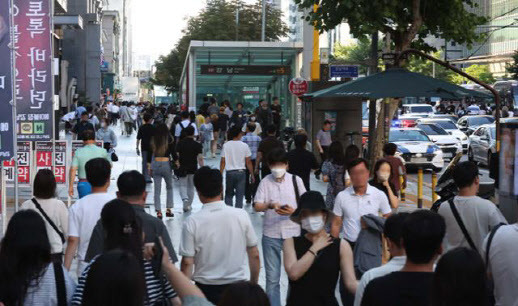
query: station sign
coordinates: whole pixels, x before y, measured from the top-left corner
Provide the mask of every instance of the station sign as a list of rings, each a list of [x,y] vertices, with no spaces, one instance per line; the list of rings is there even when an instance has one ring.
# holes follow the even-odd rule
[[[287,75],[291,74],[291,67],[287,65],[201,65],[201,74],[204,75]]]
[[[358,77],[359,72],[358,67],[359,66],[353,65],[330,65],[329,74],[330,78],[353,78]]]

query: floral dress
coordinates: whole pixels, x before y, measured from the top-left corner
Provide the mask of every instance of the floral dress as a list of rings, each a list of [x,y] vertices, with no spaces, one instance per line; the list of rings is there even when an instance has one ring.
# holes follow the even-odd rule
[[[334,206],[335,199],[337,194],[345,189],[345,165],[338,165],[334,163],[330,160],[326,160],[322,166],[322,174],[328,177],[329,179],[327,190],[326,199],[326,205],[328,209],[332,210]]]

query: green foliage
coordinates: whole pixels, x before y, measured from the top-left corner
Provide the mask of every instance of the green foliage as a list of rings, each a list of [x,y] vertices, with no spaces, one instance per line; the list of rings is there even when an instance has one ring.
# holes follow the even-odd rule
[[[491,84],[495,82],[495,79],[489,69],[489,65],[478,65],[474,64],[476,65],[472,65],[465,69],[463,69],[463,71],[487,84]],[[472,83],[472,82],[466,79],[461,76],[456,74],[453,78],[452,81],[455,83],[459,84],[468,83]]]
[[[512,75],[510,76],[514,79],[518,79],[518,49],[514,54],[512,58],[513,58],[513,62],[512,64],[508,64],[506,68],[506,71]]]
[[[259,0],[254,4],[246,4],[240,0],[224,1],[226,0],[208,0],[205,8],[202,9],[198,15],[188,19],[186,28],[183,31],[183,36],[178,42],[173,50],[167,56],[161,56],[155,64],[157,68],[153,82],[158,85],[164,85],[168,91],[177,91],[183,67],[189,46],[191,40],[209,40],[230,41],[234,40],[245,41],[261,41],[261,30],[262,10],[261,1]],[[266,20],[265,39],[268,41],[275,41],[287,35],[289,30],[286,24],[281,20],[282,12],[276,9],[271,6],[267,6],[266,15]],[[236,11],[239,10],[239,25],[236,25]]]
[[[359,74],[366,74],[368,70],[368,63],[370,56],[371,40],[367,38],[361,38],[363,39],[358,39],[357,43],[346,45],[336,44],[333,54],[332,64],[347,64],[360,65],[359,70]]]
[[[332,29],[343,22],[347,22],[353,35],[358,38],[377,32],[389,34],[397,52],[413,47],[427,52],[436,51],[434,47],[425,42],[426,37],[439,37],[458,44],[465,44],[469,47],[475,42],[483,38],[483,34],[475,33],[476,26],[485,23],[488,19],[467,11],[477,6],[474,0],[335,0],[294,0],[300,7],[309,11],[306,20],[315,23],[317,28],[323,31]],[[315,13],[312,9],[314,3],[319,5]]]
[[[423,74],[432,77],[434,76],[434,65],[432,61],[416,56],[411,56],[407,62],[405,66],[408,70],[414,72]],[[449,82],[453,82],[454,75],[456,75],[454,72],[441,66],[436,64],[435,67],[435,78],[445,81]],[[435,58],[442,58],[442,52],[439,51],[432,54]]]

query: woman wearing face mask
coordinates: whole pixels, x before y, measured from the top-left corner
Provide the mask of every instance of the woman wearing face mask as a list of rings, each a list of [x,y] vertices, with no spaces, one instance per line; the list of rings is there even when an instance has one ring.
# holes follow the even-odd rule
[[[395,186],[391,182],[391,164],[386,160],[382,159],[377,161],[374,168],[374,172],[373,177],[369,182],[370,185],[377,188],[385,193],[389,201],[391,208],[397,209],[399,205],[399,200],[396,195]]]
[[[109,126],[109,119],[105,118],[104,117],[101,121],[101,127],[96,133],[96,139],[102,141],[103,141],[104,148],[105,148],[108,152],[110,148],[112,148],[116,147],[117,143],[117,138],[114,132]]]
[[[256,127],[253,133],[256,136],[261,136],[262,132],[262,130],[261,126],[256,120],[256,118],[254,114],[253,114],[249,117],[249,121],[247,122],[255,124],[255,128]],[[244,133],[246,130],[246,125],[248,124],[244,124],[242,130]]]
[[[286,239],[283,246],[285,269],[289,278],[289,293],[286,305],[339,306],[335,296],[335,289],[341,271],[342,277],[346,287],[353,295],[356,291],[357,283],[353,266],[353,254],[349,245],[343,240],[331,237],[325,230],[325,225],[331,215],[326,206],[322,195],[316,191],[308,191],[301,196],[296,210],[291,217],[292,221],[301,224],[302,229],[308,231],[305,235],[297,237]]]

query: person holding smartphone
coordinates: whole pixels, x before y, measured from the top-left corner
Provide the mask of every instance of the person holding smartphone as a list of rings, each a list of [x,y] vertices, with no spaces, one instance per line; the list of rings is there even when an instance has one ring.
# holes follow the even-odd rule
[[[290,220],[290,216],[298,207],[297,202],[299,197],[307,191],[301,178],[287,172],[288,166],[288,157],[283,148],[275,148],[270,153],[267,160],[271,173],[262,179],[258,187],[254,201],[254,207],[257,212],[265,212],[264,218],[262,243],[265,269],[266,273],[266,292],[270,300],[272,306],[281,306],[280,290],[281,262],[281,253],[283,246],[284,240],[300,235],[300,225]]]

